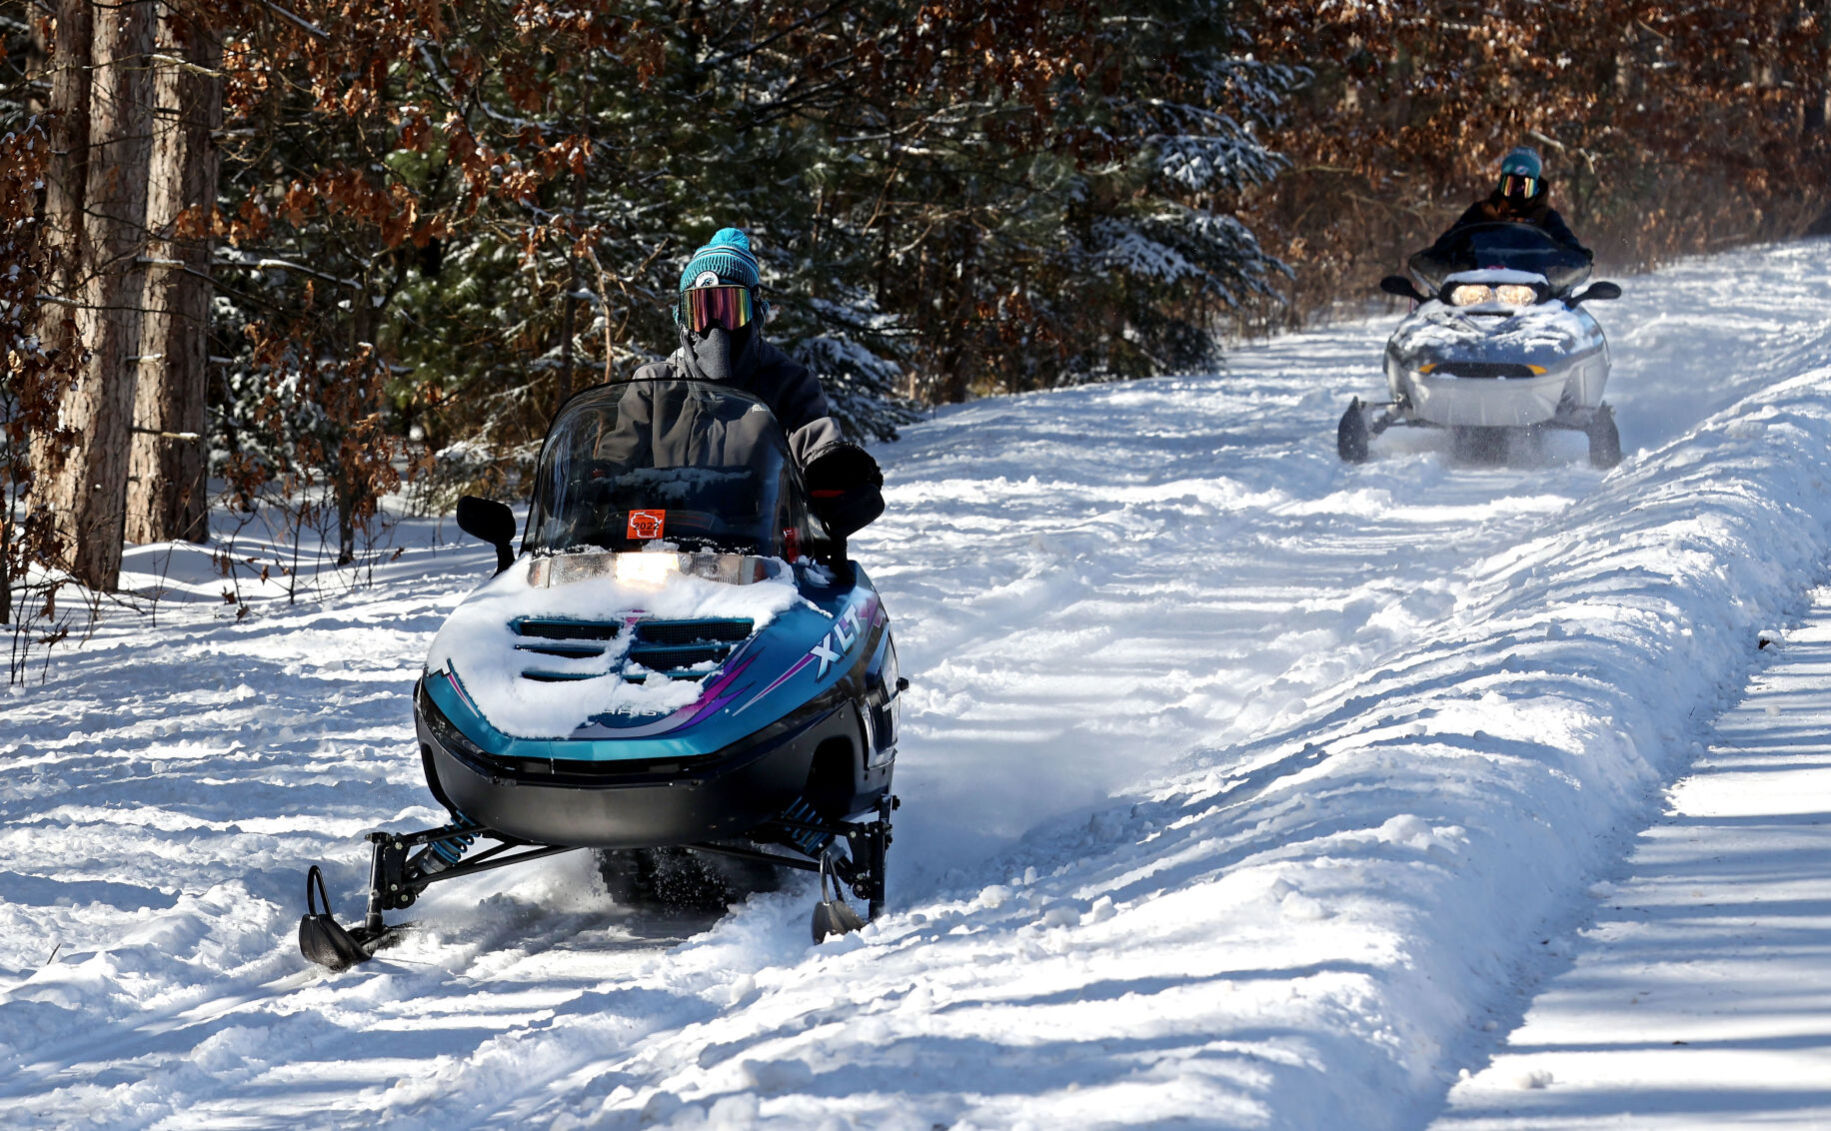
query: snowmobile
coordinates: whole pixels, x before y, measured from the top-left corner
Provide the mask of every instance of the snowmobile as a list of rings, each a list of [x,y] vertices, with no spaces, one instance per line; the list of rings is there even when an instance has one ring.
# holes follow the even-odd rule
[[[1582,304],[1620,297],[1620,286],[1599,280],[1578,291],[1591,272],[1587,258],[1526,223],[1490,223],[1463,228],[1446,250],[1414,254],[1407,265],[1424,290],[1403,274],[1384,277],[1380,290],[1418,303],[1388,340],[1384,363],[1391,400],[1370,404],[1355,398],[1338,424],[1338,453],[1345,462],[1363,462],[1368,456],[1369,440],[1394,424],[1448,428],[1457,452],[1474,455],[1504,451],[1508,434],[1539,428],[1571,429],[1586,434],[1591,465],[1606,469],[1620,462],[1620,440],[1612,408],[1601,400],[1610,368],[1604,332]]]
[[[469,496],[459,503],[458,525],[497,549],[496,574],[459,604],[436,636],[412,697],[417,741],[427,787],[451,819],[435,829],[369,833],[372,854],[367,909],[362,924],[348,929],[333,919],[320,868],[310,868],[298,942],[307,959],[337,970],[367,959],[402,932],[386,915],[408,908],[433,883],[576,849],[594,849],[613,896],[656,893],[672,861],[727,862],[706,876],[757,880],[786,868],[820,873],[814,939],[857,929],[883,906],[900,696],[904,688],[883,602],[862,568],[845,556],[846,531],[820,521],[778,421],[762,401],[704,381],[629,381],[585,390],[563,405],[545,438],[519,556],[510,548],[516,525],[507,505]],[[863,919],[841,889],[865,902]]]

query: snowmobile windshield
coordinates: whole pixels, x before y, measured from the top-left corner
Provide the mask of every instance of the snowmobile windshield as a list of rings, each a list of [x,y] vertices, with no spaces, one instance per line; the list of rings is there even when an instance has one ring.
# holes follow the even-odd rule
[[[686,380],[642,380],[600,386],[577,395],[561,408],[542,449],[525,545],[531,552],[552,553],[589,549],[632,551],[660,541],[682,548],[784,557],[810,545],[820,532],[806,506],[806,496],[781,427],[766,405],[751,396],[709,383]]]
[[[1457,272],[1490,268],[1501,268],[1544,275],[1553,292],[1560,293],[1583,282],[1590,274],[1590,264],[1582,252],[1559,243],[1535,225],[1520,223],[1474,224],[1454,232],[1444,253],[1419,252],[1410,259],[1410,268],[1434,292],[1441,289],[1447,276]]]

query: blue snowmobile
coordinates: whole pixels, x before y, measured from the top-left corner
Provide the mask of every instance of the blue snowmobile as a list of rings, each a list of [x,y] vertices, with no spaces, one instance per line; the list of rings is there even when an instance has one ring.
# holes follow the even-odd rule
[[[371,833],[370,889],[364,923],[347,929],[332,917],[320,869],[311,867],[298,941],[307,959],[337,970],[368,959],[403,930],[384,916],[407,908],[433,883],[580,848],[594,849],[611,894],[621,900],[666,899],[683,884],[717,901],[765,886],[784,868],[819,872],[821,893],[812,921],[815,941],[864,925],[841,891],[848,887],[874,917],[883,906],[901,679],[884,605],[863,570],[845,555],[846,536],[817,518],[781,427],[762,401],[729,388],[691,380],[651,380],[599,386],[574,396],[558,413],[545,440],[519,557],[511,549],[515,521],[506,505],[469,496],[459,503],[458,525],[497,549],[497,573],[462,602],[437,635],[413,697],[416,732],[427,786],[452,819],[432,830]]]

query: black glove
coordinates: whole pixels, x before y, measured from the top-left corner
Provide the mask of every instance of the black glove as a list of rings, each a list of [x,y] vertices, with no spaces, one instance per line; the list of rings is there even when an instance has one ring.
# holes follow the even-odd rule
[[[804,469],[804,477],[814,511],[835,538],[845,539],[880,516],[885,508],[881,488],[884,478],[874,459],[861,446],[839,441],[822,447],[810,457]]]

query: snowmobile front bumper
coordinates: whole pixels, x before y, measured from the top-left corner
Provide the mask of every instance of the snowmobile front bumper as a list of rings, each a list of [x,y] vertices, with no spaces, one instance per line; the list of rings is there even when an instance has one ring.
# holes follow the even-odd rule
[[[1553,420],[1570,382],[1565,374],[1524,377],[1468,377],[1451,373],[1411,374],[1409,382],[1409,400],[1417,417],[1429,423],[1447,426],[1523,427]]]
[[[502,758],[481,750],[448,721],[422,687],[415,692],[416,728],[430,788],[447,807],[496,832],[533,843],[606,848],[636,848],[689,844],[743,835],[783,812],[805,789],[815,751],[824,743],[842,739],[857,756],[862,734],[852,700],[841,693],[821,697],[790,716],[712,754],[696,757],[606,763],[558,758]]]

